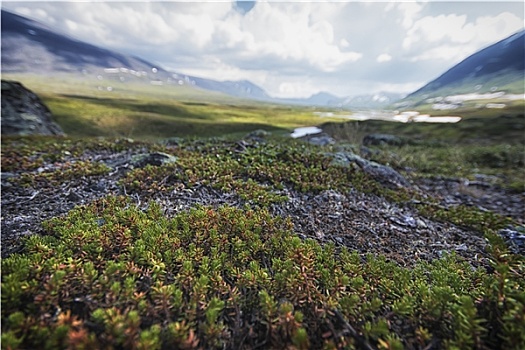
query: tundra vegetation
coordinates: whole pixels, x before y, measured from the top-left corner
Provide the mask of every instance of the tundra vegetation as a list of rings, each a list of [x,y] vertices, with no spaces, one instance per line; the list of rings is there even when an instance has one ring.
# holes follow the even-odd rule
[[[307,111],[294,112],[298,119],[278,121],[286,107],[194,104],[165,100],[165,107],[156,101],[82,98],[51,93],[43,98],[63,120],[62,127],[76,137],[2,137],[2,172],[12,173],[7,190],[42,191],[77,181],[115,179],[117,189],[42,222],[40,233],[21,237],[21,249],[2,258],[2,349],[314,349],[523,349],[525,345],[525,257],[511,249],[498,232],[508,226],[523,230],[523,219],[464,204],[446,206],[436,197],[414,187],[388,187],[355,167],[334,163],[334,153],[342,147],[360,153],[359,141],[345,139],[369,132],[394,132],[402,126],[376,122],[325,125],[325,129],[338,139],[338,144],[320,147],[279,135],[239,137],[237,133],[272,124],[274,131],[305,124]],[[277,213],[297,196],[329,193],[363,193],[384,205],[404,208],[427,220],[457,227],[487,242],[482,260],[444,250],[439,258],[406,257],[404,265],[378,253],[352,249],[339,242],[300,235],[291,217]],[[491,185],[510,195],[524,193],[523,173],[524,163],[523,116],[493,117],[490,127],[467,115],[454,131],[447,126],[409,125],[400,135],[411,140],[400,146],[369,146],[369,158],[397,170],[413,183],[449,176],[474,180],[479,173],[490,177]],[[134,115],[145,103],[167,118],[206,121],[190,138],[154,141],[150,134],[140,139],[88,137],[99,130],[77,127],[94,105],[121,115]],[[169,164],[117,167],[114,159],[126,154],[162,152],[177,158]],[[209,138],[212,127],[220,118],[217,113],[225,115],[241,113],[249,122],[232,129],[235,135]],[[194,203],[191,194],[203,189],[227,200]],[[513,129],[502,128],[492,139],[490,132],[509,120],[521,129],[521,136]],[[76,126],[68,130],[66,119],[81,103],[84,109],[74,116]],[[178,208],[170,199],[175,195],[186,203]],[[122,129],[107,127],[105,136]],[[143,116],[158,121],[155,111]],[[276,112],[275,121],[267,118]]]

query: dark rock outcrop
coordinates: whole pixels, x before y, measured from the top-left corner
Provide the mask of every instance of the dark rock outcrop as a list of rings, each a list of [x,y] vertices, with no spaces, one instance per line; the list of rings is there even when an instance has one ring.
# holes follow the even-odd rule
[[[141,168],[147,165],[160,166],[166,164],[175,163],[178,159],[174,156],[170,155],[163,152],[151,152],[153,153],[139,154],[132,157],[130,162],[133,167],[137,168]]]
[[[325,133],[317,133],[313,134],[309,134],[302,137],[300,139],[304,140],[311,144],[319,146],[323,146],[332,145],[336,143],[335,139],[332,138],[332,137]]]
[[[308,139],[308,142],[315,145],[322,146],[332,145],[336,143],[336,141],[331,137],[325,134],[320,134],[322,135],[317,135],[313,136]]]
[[[516,228],[510,227],[500,230],[498,233],[505,241],[508,245],[510,250],[514,253],[517,254],[525,255],[525,228],[516,226]]]
[[[398,137],[393,135],[385,134],[369,134],[364,137],[363,141],[363,145],[366,146],[376,145],[378,146],[389,145],[398,146],[403,145],[404,142]]]
[[[410,183],[400,174],[391,167],[367,160],[351,152],[338,152],[333,155],[334,159],[331,163],[342,166],[350,166],[351,164],[355,164],[364,172],[386,186],[391,188],[410,187]]]
[[[51,112],[44,104],[36,94],[24,87],[21,83],[12,81],[2,80],[1,83],[2,100],[1,125],[1,133],[5,135],[65,135],[59,125],[53,122]]]

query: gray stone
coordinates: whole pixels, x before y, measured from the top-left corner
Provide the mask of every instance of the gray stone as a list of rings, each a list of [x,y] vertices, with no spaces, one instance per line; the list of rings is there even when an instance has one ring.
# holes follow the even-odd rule
[[[516,227],[516,229],[512,228],[508,228],[500,230],[498,234],[504,238],[509,247],[511,251],[517,254],[525,255],[525,227]]]
[[[161,152],[154,152],[152,153],[140,154],[133,156],[130,162],[133,167],[137,168],[141,168],[147,166],[145,165],[150,165],[159,166],[167,164],[174,163],[177,161],[177,157]]]
[[[331,137],[327,135],[321,135],[319,136],[313,136],[308,138],[308,142],[315,145],[321,146],[332,145],[336,143],[336,141]]]
[[[47,106],[42,102],[38,96],[18,82],[2,80],[1,85],[2,94],[1,133],[5,135],[64,135],[62,129],[52,119],[51,113]]]
[[[261,129],[257,129],[249,133],[246,137],[247,138],[265,138],[271,135],[271,133],[267,131]]]
[[[391,167],[367,160],[353,153],[347,152],[336,152],[333,156],[332,164],[347,167],[351,166],[352,164],[356,164],[363,171],[378,181],[391,187],[410,187],[410,183],[400,174]]]
[[[1,179],[0,183],[2,188],[5,188],[12,187],[12,185],[9,181],[9,180],[17,177],[17,175],[13,173],[7,172],[1,172],[0,175],[0,179]]]
[[[9,180],[7,179],[15,178],[17,175],[15,173],[7,172],[1,172],[0,174],[0,178],[3,180]]]
[[[404,144],[404,142],[398,137],[393,135],[385,134],[369,134],[364,137],[363,141],[363,145],[368,146],[377,146],[390,145],[399,146]]]
[[[73,191],[70,191],[66,196],[67,200],[71,201],[72,202],[77,202],[81,200],[82,198],[79,194]]]
[[[171,137],[161,141],[161,143],[167,146],[177,146],[181,145],[184,141],[184,139],[179,137]]]

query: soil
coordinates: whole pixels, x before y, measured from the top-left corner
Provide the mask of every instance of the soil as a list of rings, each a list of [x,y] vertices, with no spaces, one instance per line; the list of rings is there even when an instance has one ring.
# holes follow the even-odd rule
[[[473,268],[488,266],[488,255],[485,250],[487,243],[482,233],[456,226],[450,223],[434,221],[419,215],[414,203],[395,204],[375,195],[362,193],[350,187],[345,193],[330,190],[315,194],[304,194],[285,188],[282,192],[290,199],[286,202],[272,205],[270,209],[273,215],[291,218],[297,235],[304,238],[313,238],[323,243],[332,242],[337,246],[344,246],[357,251],[364,257],[369,253],[381,255],[403,266],[412,266],[417,262],[423,260],[429,261],[438,258],[447,252],[453,252],[469,261]],[[24,250],[19,238],[34,234],[46,234],[40,225],[44,220],[67,213],[75,206],[85,204],[107,195],[128,195],[126,189],[117,182],[132,168],[131,159],[135,154],[144,153],[144,148],[115,153],[108,151],[95,153],[87,150],[81,157],[71,157],[70,161],[81,160],[101,161],[111,167],[112,171],[104,175],[76,178],[58,186],[52,186],[41,183],[32,187],[23,187],[10,179],[18,177],[20,173],[2,174],[2,194],[1,251],[2,257]],[[500,188],[486,183],[465,184],[462,179],[411,179],[415,188],[441,201],[444,206],[466,204],[512,217],[518,223],[524,224],[525,194],[511,194]],[[187,188],[152,194],[130,195],[139,207],[147,207],[149,200],[157,201],[164,209],[166,215],[173,216],[198,204],[214,206],[226,205],[244,207],[245,203],[234,193],[223,193],[206,186]],[[47,163],[42,168],[52,168],[53,164]],[[525,249],[518,247],[519,252],[525,254]]]

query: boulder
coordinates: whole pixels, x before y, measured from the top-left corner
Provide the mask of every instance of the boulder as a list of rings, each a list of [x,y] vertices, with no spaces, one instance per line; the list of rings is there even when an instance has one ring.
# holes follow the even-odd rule
[[[176,157],[163,152],[153,152],[151,153],[139,154],[132,157],[130,163],[133,167],[137,168],[141,168],[147,165],[160,166],[166,164],[174,163],[178,160]]]
[[[336,143],[336,141],[331,137],[325,134],[320,134],[318,135],[309,137],[308,140],[309,143],[320,146],[332,145]]]
[[[5,135],[64,135],[63,130],[52,119],[51,113],[47,106],[42,102],[38,96],[18,82],[2,80],[1,85],[2,96],[1,101],[2,110],[1,117],[1,133]]]
[[[332,164],[349,167],[352,164],[356,164],[363,171],[381,183],[393,188],[406,187],[410,187],[410,183],[400,174],[391,167],[367,160],[351,152],[338,152],[332,155],[334,158]]]
[[[369,134],[364,137],[363,141],[363,145],[366,146],[381,146],[385,145],[400,146],[404,144],[403,140],[400,138],[396,136],[387,134]]]
[[[266,131],[261,129],[258,129],[251,132],[244,137],[245,140],[253,141],[257,143],[264,143],[266,139],[270,136],[271,136],[271,132]]]
[[[246,137],[247,138],[265,138],[271,135],[271,134],[272,133],[262,129],[258,129],[249,133]]]
[[[499,231],[498,233],[505,241],[508,244],[509,248],[513,253],[518,254],[525,255],[525,227],[509,227]]]

